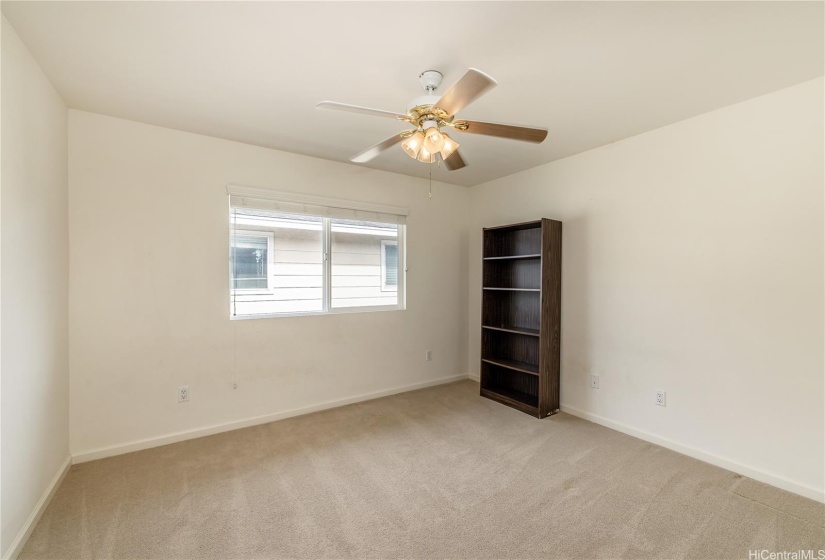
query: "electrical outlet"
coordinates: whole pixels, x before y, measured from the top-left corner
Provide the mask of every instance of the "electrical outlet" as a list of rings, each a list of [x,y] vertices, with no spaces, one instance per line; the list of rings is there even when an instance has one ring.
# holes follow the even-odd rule
[[[591,375],[590,382],[590,387],[594,389],[599,389],[599,376],[597,375]]]
[[[178,403],[188,402],[190,394],[188,386],[182,386],[177,389],[178,395]]]
[[[655,404],[661,406],[665,407],[666,405],[666,392],[662,390],[656,390],[655,395]]]
[[[433,361],[432,350],[426,350],[425,355],[426,362],[427,361]]]

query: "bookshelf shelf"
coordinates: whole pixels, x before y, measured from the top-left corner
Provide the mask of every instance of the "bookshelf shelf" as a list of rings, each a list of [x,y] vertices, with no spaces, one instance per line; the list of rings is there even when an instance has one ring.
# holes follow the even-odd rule
[[[520,327],[512,326],[499,326],[483,325],[481,329],[496,330],[494,331],[508,332],[517,334],[521,334],[531,336],[540,336],[540,331],[537,329],[532,329]]]
[[[486,261],[501,260],[510,260],[533,259],[537,259],[542,256],[539,254],[529,254],[525,255],[502,256],[492,257],[485,257],[482,259]]]
[[[488,363],[500,366],[509,369],[537,376],[539,373],[537,364],[532,364],[525,362],[500,358],[492,358],[488,359],[482,359],[482,361]]]
[[[484,287],[483,290],[502,291],[510,291],[533,292],[539,292],[542,291],[538,288],[519,288],[497,287]]]

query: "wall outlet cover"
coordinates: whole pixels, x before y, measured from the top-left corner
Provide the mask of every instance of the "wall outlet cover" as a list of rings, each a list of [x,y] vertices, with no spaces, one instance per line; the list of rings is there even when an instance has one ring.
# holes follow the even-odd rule
[[[188,402],[190,395],[189,386],[182,386],[177,389],[178,399],[178,403]]]
[[[656,390],[655,395],[655,404],[661,406],[665,407],[666,405],[666,392],[662,390]]]
[[[590,383],[591,388],[595,389],[599,389],[599,376],[597,375],[592,375],[591,374]]]

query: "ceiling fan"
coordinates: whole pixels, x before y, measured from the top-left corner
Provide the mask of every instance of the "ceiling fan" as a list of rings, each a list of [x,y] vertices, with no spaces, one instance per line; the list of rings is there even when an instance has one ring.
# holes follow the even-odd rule
[[[546,138],[548,131],[544,129],[466,120],[456,120],[455,114],[498,84],[495,80],[483,72],[471,68],[451,87],[441,96],[435,94],[443,78],[440,72],[433,70],[424,71],[419,78],[427,94],[415,99],[405,114],[328,101],[318,103],[317,108],[343,111],[390,118],[407,123],[416,127],[392,136],[350,158],[351,162],[362,163],[370,161],[384,151],[399,143],[409,156],[427,164],[442,159],[448,170],[460,169],[466,165],[458,150],[459,145],[441,128],[452,128],[457,131],[536,143],[540,143]]]

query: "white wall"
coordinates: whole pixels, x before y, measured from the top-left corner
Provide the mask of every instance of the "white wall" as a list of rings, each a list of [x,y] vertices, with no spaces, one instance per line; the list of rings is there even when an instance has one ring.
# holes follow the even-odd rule
[[[437,184],[431,201],[424,180],[71,110],[69,114],[70,290],[71,451],[82,460],[107,453],[101,449],[418,383],[467,374],[467,188]],[[229,321],[228,241],[229,231],[227,183],[409,207],[407,234],[407,310],[400,311]],[[192,400],[184,405],[176,402],[176,386],[189,385]],[[434,361],[425,362],[425,349],[433,349]]]
[[[823,82],[822,78],[710,113],[471,189],[469,324],[469,367],[476,376],[479,368],[481,257],[481,228],[543,217],[563,220],[562,354],[561,407],[654,438],[762,479],[822,500],[825,447],[823,394]],[[667,390],[667,408],[653,405],[654,389]],[[589,389],[589,375],[600,374],[600,390]]]
[[[2,290],[2,309],[0,313],[0,384],[2,415],[2,454],[0,492],[2,496],[0,551],[6,556],[53,480],[68,458],[68,310],[67,108],[6,19],[2,16],[2,84],[0,116],[2,120],[0,190],[0,286]]]

